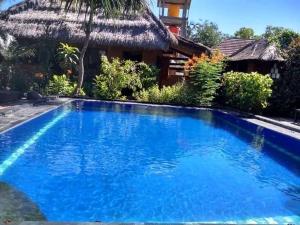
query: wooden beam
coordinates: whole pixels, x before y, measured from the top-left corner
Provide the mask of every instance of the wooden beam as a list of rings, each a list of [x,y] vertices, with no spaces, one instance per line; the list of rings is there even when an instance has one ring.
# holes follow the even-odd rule
[[[169,25],[175,25],[182,26],[185,22],[186,24],[186,20],[185,18],[173,17],[165,16],[161,16],[160,18],[164,24]]]

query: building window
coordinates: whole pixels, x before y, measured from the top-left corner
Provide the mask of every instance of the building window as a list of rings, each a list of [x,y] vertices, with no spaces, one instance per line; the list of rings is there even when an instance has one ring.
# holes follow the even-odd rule
[[[271,69],[270,73],[271,77],[271,78],[275,79],[279,79],[280,77],[280,75],[276,62]]]

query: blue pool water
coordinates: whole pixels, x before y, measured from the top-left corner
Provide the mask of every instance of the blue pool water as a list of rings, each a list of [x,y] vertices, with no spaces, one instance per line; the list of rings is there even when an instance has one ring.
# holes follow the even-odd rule
[[[233,116],[214,111],[138,105],[77,101],[72,104],[54,110],[0,135],[0,182],[5,182],[24,194],[39,207],[48,220],[54,221],[157,222],[206,222],[221,221],[300,222],[300,143],[293,139],[248,123]]]

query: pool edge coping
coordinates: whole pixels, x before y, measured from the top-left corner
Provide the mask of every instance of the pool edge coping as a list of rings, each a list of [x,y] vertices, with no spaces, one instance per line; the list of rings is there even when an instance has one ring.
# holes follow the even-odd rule
[[[83,101],[98,102],[118,104],[137,105],[145,106],[160,107],[183,109],[203,110],[220,112],[225,114],[235,116],[242,120],[263,128],[268,129],[281,134],[300,141],[300,129],[294,129],[268,118],[262,116],[249,113],[242,112],[236,111],[229,109],[224,109],[216,107],[207,107],[187,106],[175,105],[163,104],[159,104],[139,102],[127,101],[118,101],[100,100],[92,99],[74,98],[74,101]],[[253,122],[253,119],[258,120]]]
[[[43,112],[34,115],[26,119],[16,123],[4,130],[0,131],[0,135],[5,133],[19,126],[43,115],[65,105],[75,101],[99,102],[106,103],[129,105],[137,105],[144,106],[159,107],[179,109],[186,109],[199,110],[214,111],[223,113],[229,115],[235,116],[242,120],[263,128],[268,129],[288,137],[293,138],[300,141],[300,129],[294,129],[291,127],[287,126],[268,118],[258,115],[236,111],[229,109],[224,109],[216,107],[208,107],[186,106],[166,104],[159,104],[139,102],[129,101],[121,101],[115,100],[117,101],[103,100],[92,99],[78,98],[70,98],[70,99]]]
[[[70,99],[58,105],[55,105],[51,108],[39,113],[33,115],[28,117],[26,119],[15,122],[15,124],[11,124],[13,125],[9,127],[1,131],[0,130],[0,135],[1,135],[9,131],[22,125],[43,115],[47,113],[55,110],[59,108],[76,100],[77,99]]]

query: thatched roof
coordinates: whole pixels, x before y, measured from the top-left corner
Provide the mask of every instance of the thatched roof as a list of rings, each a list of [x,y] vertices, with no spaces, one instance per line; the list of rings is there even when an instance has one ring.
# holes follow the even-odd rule
[[[59,2],[50,4],[50,0],[25,0],[0,14],[0,32],[8,32],[16,37],[28,39],[51,39],[59,41],[82,44],[85,36],[83,25],[85,20],[84,13],[80,13],[73,11],[66,13],[62,8]],[[176,44],[177,40],[174,36],[151,11],[149,8],[138,14],[116,19],[106,19],[99,15],[94,18],[93,31],[91,35],[91,46],[123,46],[132,48],[151,49],[167,50],[171,44]]]
[[[271,44],[265,39],[255,40],[251,39],[247,40],[241,39],[227,39],[220,44],[218,48],[220,49],[222,53],[226,55],[230,61],[256,60],[265,61],[282,61],[284,60],[280,53],[278,49],[275,45]]]

